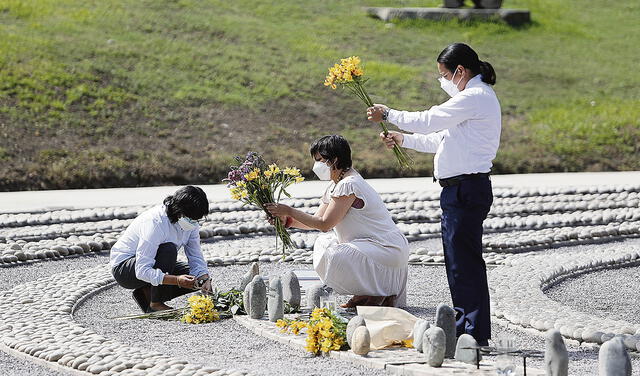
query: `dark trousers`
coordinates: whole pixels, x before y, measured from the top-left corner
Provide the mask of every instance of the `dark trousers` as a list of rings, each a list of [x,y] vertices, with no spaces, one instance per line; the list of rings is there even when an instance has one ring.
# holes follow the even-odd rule
[[[176,297],[195,291],[188,289],[180,288],[174,285],[165,285],[153,286],[149,283],[138,279],[135,272],[136,258],[132,257],[124,261],[115,267],[112,271],[114,278],[119,285],[127,289],[135,289],[147,286],[151,286],[151,302],[166,302]],[[189,267],[187,263],[181,262],[177,262],[177,248],[175,244],[171,243],[164,243],[159,245],[155,260],[154,267],[172,275],[176,275],[189,274]]]
[[[482,246],[483,222],[489,212],[493,199],[491,184],[488,176],[467,178],[456,185],[443,188],[440,199],[440,203],[442,210],[441,227],[447,277],[456,316],[457,336],[466,333],[471,335],[479,342],[491,339],[490,308],[489,295],[486,270],[486,266],[482,256]]]

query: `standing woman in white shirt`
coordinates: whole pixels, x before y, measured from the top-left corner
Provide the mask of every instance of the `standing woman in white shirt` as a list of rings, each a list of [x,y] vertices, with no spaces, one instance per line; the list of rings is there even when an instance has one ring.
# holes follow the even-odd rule
[[[193,291],[197,288],[207,291],[212,291],[207,265],[201,250],[198,221],[208,213],[208,200],[202,188],[186,185],[164,200],[163,204],[147,210],[135,218],[112,248],[110,254],[110,263],[113,275],[118,284],[127,289],[133,289],[133,297],[143,311],[148,312],[170,309],[164,302]],[[188,263],[176,261],[178,252],[183,246]]]
[[[482,244],[483,222],[489,212],[493,199],[489,173],[498,148],[501,130],[501,107],[492,86],[496,81],[495,71],[489,63],[480,60],[476,52],[466,44],[456,43],[445,48],[437,58],[440,86],[451,98],[442,104],[434,106],[425,111],[413,112],[395,110],[383,105],[377,104],[367,110],[368,119],[374,122],[387,121],[412,134],[393,132],[381,136],[388,148],[396,144],[423,152],[434,153],[434,176],[443,188],[440,199],[442,213],[441,226],[447,276],[456,316],[458,336],[465,333],[472,335],[480,345],[487,345],[491,335],[489,296],[485,263],[482,256]]]

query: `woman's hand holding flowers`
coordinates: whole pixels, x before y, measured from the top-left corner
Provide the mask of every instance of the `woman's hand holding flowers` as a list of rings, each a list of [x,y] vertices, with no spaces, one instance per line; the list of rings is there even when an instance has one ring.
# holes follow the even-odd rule
[[[386,135],[382,131],[379,136],[387,148],[391,149],[392,148],[396,145],[402,146],[403,145],[404,137],[402,133],[394,131],[389,131]]]
[[[265,208],[272,216],[279,217],[283,222],[286,221],[286,217],[292,216],[293,209],[289,206],[284,204],[272,203],[266,203]]]
[[[373,106],[368,108],[367,111],[367,119],[373,122],[379,122],[377,123],[384,121],[383,115],[389,111],[389,107],[385,105],[381,104],[374,104]]]

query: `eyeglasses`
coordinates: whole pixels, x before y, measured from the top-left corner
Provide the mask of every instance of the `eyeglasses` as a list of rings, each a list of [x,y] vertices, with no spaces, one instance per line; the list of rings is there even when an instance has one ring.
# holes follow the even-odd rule
[[[206,216],[198,220],[195,220],[185,216],[182,217],[189,223],[193,225],[202,225],[206,222],[207,218]]]

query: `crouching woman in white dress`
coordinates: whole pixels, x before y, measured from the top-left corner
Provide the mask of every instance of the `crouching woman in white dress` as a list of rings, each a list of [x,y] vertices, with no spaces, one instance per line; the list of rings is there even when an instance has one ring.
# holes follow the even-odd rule
[[[313,266],[323,282],[337,293],[354,296],[343,307],[349,308],[361,305],[405,306],[409,250],[408,241],[393,221],[389,212],[378,194],[352,166],[350,147],[346,139],[338,135],[324,136],[314,142],[310,149],[311,156],[315,159],[313,170],[321,180],[331,181],[322,198],[322,203],[314,216],[282,204],[271,204],[266,207],[272,215],[280,217],[290,227],[319,230],[328,233],[319,237],[314,245]]]

